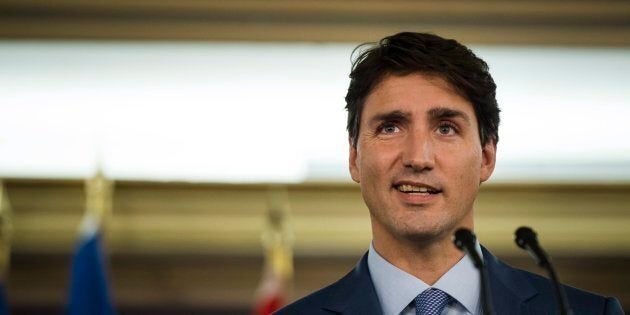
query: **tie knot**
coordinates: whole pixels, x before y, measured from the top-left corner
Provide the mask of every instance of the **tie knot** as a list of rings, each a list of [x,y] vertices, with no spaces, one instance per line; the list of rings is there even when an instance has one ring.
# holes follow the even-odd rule
[[[444,308],[449,302],[451,298],[448,294],[438,289],[431,288],[424,291],[415,298],[416,315],[440,315]]]

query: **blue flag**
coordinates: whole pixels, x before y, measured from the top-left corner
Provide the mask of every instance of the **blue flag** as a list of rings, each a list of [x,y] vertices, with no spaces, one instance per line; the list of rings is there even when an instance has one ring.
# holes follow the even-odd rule
[[[8,301],[7,301],[5,293],[4,283],[0,282],[0,315],[8,315],[9,313]]]
[[[71,275],[70,297],[67,315],[113,315],[115,312],[110,296],[106,266],[102,251],[101,238],[97,228],[93,228],[91,232],[81,233],[81,239],[73,259]]]

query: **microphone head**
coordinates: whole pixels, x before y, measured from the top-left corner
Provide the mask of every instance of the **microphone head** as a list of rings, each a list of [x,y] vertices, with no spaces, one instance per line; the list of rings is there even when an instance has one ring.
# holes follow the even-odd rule
[[[534,244],[538,242],[537,237],[537,235],[531,228],[524,226],[518,228],[515,232],[515,241],[518,246],[523,249],[527,248],[526,247],[526,244]]]
[[[476,240],[476,236],[469,230],[465,228],[459,228],[453,235],[453,241],[457,248],[461,249],[459,250],[464,250],[466,244],[474,244]]]

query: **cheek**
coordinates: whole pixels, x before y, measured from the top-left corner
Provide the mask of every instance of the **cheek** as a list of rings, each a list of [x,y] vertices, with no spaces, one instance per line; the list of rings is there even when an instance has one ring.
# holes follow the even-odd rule
[[[370,157],[365,159],[361,161],[361,179],[363,183],[373,184],[378,181],[379,176],[382,172],[377,159],[376,161],[374,157]]]
[[[449,177],[458,179],[457,184],[462,186],[465,185],[469,185],[473,182],[477,182],[479,181],[482,158],[480,150],[471,150],[469,154],[462,154],[462,151],[452,152],[448,155],[449,159],[448,166],[445,165],[445,172],[450,173]]]
[[[370,152],[366,155],[364,155],[365,158],[361,161],[363,173],[363,176],[378,177],[383,177],[387,175],[392,169],[395,162],[395,154],[390,150],[386,150],[374,150]]]

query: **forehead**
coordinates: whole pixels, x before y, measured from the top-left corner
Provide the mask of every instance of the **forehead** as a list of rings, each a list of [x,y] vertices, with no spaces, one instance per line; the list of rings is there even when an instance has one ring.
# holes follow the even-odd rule
[[[467,99],[463,97],[443,79],[438,76],[419,73],[413,73],[405,76],[391,75],[385,76],[371,91],[365,101],[362,116],[362,123],[369,119],[369,116],[378,115],[388,111],[397,110],[407,112],[414,114],[423,114],[428,113],[436,108],[449,108],[466,113],[470,118],[475,118],[474,109],[472,104]]]

